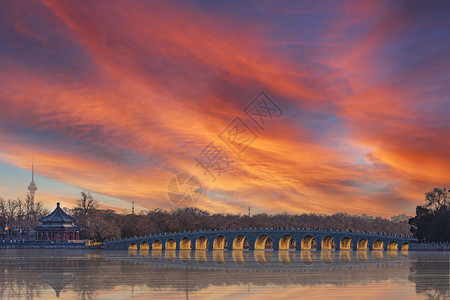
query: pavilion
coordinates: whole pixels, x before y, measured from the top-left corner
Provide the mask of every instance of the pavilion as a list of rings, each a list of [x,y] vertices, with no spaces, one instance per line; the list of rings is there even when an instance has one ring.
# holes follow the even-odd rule
[[[71,217],[61,209],[59,201],[55,210],[49,215],[39,220],[39,221],[43,223],[42,225],[35,228],[37,232],[37,240],[54,241],[60,241],[79,240],[79,233],[80,229],[76,224],[75,226],[76,219]]]

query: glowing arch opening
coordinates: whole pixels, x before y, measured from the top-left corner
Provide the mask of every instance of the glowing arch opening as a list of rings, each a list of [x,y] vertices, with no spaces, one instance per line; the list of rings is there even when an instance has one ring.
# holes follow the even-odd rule
[[[208,241],[206,237],[202,236],[201,236],[197,239],[195,247],[196,250],[204,250],[208,249]]]
[[[286,233],[279,241],[279,250],[284,250],[295,249],[296,247],[296,242],[294,238],[291,235],[287,234]]]
[[[314,248],[316,248],[316,242],[315,238],[311,235],[308,235],[304,237],[301,242],[301,250],[310,250]]]

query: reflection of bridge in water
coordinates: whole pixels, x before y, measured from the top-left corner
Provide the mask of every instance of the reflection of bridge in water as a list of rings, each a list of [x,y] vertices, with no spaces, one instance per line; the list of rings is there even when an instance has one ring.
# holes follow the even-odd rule
[[[288,271],[292,270],[299,271],[311,271],[325,269],[354,268],[388,264],[391,265],[398,263],[403,263],[408,260],[408,250],[403,250],[400,252],[394,250],[384,251],[355,251],[343,250],[339,251],[323,250],[319,252],[308,250],[301,250],[300,252],[290,251],[258,251],[234,250],[230,251],[220,250],[206,251],[208,250],[165,250],[157,249],[151,250],[143,249],[139,250],[135,249],[128,249],[128,255],[132,258],[143,258],[140,260],[133,260],[134,263],[156,265],[173,266],[179,268],[208,269],[218,270],[221,269],[241,269],[262,271],[264,266],[268,266],[270,271],[279,270]],[[106,259],[115,260],[114,252],[104,257]],[[121,254],[118,259],[123,260]]]
[[[407,250],[411,242],[417,241],[411,238],[399,236],[345,231],[317,230],[301,229],[246,229],[244,230],[225,230],[203,231],[163,234],[108,241],[104,244],[107,249],[145,249],[155,250],[159,249],[164,250],[221,250],[225,249],[232,250],[238,250],[247,248],[251,250],[260,250],[268,248],[275,250],[287,250],[291,249],[302,250],[309,250],[314,248],[318,250],[398,250]]]

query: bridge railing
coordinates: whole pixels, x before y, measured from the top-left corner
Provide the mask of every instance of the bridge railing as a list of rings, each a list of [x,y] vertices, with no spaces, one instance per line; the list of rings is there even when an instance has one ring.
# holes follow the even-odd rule
[[[387,233],[381,233],[362,231],[342,230],[338,230],[315,228],[303,228],[245,228],[223,229],[201,230],[191,230],[180,232],[164,232],[142,236],[138,236],[130,237],[119,239],[113,239],[109,241],[123,241],[142,238],[151,237],[158,237],[172,235],[181,235],[191,233],[204,233],[231,232],[244,232],[271,231],[284,231],[282,230],[297,231],[324,232],[341,233],[367,235],[385,237],[412,238],[406,235],[399,235]]]

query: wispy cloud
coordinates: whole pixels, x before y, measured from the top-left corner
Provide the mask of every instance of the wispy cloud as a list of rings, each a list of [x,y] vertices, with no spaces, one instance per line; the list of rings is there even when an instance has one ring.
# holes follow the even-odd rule
[[[450,172],[449,146],[448,55],[448,33],[443,12],[448,6],[436,4],[424,7],[417,2],[344,2],[340,5],[317,3],[309,8],[294,3],[275,6],[270,2],[224,7],[196,2],[79,2],[51,1],[20,3],[7,1],[0,20],[0,158],[19,168],[27,168],[32,152],[40,165],[39,175],[125,201],[134,201],[143,207],[171,207],[166,195],[167,184],[173,174],[183,171],[196,172],[207,192],[197,206],[213,211],[241,211],[250,205],[258,211],[325,212],[347,211],[355,213],[370,212],[377,215],[388,215],[405,211],[412,212],[427,190],[434,186],[447,185]],[[284,114],[254,141],[240,158],[234,157],[229,171],[213,182],[201,172],[193,158],[211,141],[227,149],[217,136],[236,116],[246,118],[243,109],[260,89],[269,92],[283,108]]]

